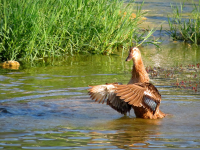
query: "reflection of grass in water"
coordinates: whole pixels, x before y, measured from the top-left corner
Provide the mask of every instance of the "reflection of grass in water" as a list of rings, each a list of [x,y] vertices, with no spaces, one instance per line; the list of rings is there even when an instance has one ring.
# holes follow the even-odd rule
[[[172,19],[169,18],[168,21],[170,29],[169,33],[174,40],[183,40],[188,42],[188,41],[197,45],[200,44],[200,6],[195,4],[193,4],[193,9],[189,16],[186,18],[183,11],[184,4],[179,5],[181,6],[171,6],[173,13]]]
[[[53,147],[51,146],[66,147],[68,146],[73,147],[77,147],[85,145],[90,141],[90,137],[87,135],[83,133],[76,131],[66,131],[68,132],[53,133],[49,133],[42,135],[43,140],[38,141],[38,146],[45,147]],[[41,137],[40,133],[38,136],[41,138]]]
[[[29,135],[17,137],[21,140],[11,141],[6,141],[7,144],[21,144],[13,148],[22,147],[26,149],[25,147],[33,148],[37,149],[37,147],[44,148],[48,148],[58,147],[63,149],[68,147],[72,149],[76,147],[82,148],[87,147],[88,149],[93,148],[100,148],[104,147],[111,148],[125,148],[134,147],[134,144],[140,143],[142,147],[148,147],[146,141],[150,138],[149,136],[159,135],[159,132],[157,130],[162,120],[151,120],[137,119],[131,118],[126,116],[118,119],[107,122],[102,121],[98,127],[82,127],[83,129],[71,127],[70,126],[66,127],[57,127],[56,129],[40,130],[35,129],[36,132],[32,131]]]
[[[11,59],[11,60],[20,58],[28,60],[33,60],[38,58],[51,57],[69,54],[80,53],[96,53],[109,54],[118,48],[119,48],[128,44],[130,46],[133,40],[136,44],[152,34],[152,32],[139,30],[138,26],[142,21],[144,13],[141,12],[141,6],[137,11],[135,16],[132,9],[134,3],[128,3],[125,6],[123,1],[113,0],[98,0],[100,1],[92,0],[77,0],[73,1],[67,0],[62,0],[58,1],[54,0],[43,1],[37,0],[34,1],[30,0],[23,1],[17,0],[0,1],[0,16],[2,16],[2,20],[0,34],[0,46],[1,59],[4,60]]]
[[[15,149],[21,149],[22,147],[25,149],[36,149],[40,147],[41,148],[52,149],[52,147],[57,148],[70,149],[71,146],[71,148],[87,146],[87,142],[88,144],[90,140],[91,142],[91,137],[88,136],[90,135],[87,135],[78,131],[56,132],[58,131],[37,131],[35,134],[34,131],[32,133],[24,138],[24,136],[21,136],[17,137],[21,140],[10,140],[12,141],[6,140],[4,147],[10,149],[10,148]],[[4,141],[1,141],[1,143],[4,143]]]

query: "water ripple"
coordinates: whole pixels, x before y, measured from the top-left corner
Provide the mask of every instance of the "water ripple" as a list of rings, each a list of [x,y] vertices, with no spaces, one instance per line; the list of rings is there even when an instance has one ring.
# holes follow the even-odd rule
[[[38,95],[33,95],[29,96],[17,97],[14,98],[1,100],[1,103],[6,102],[18,101],[25,100],[35,99],[45,97],[57,96],[61,96],[62,94],[62,96],[73,95],[80,95],[84,93],[78,92],[66,92],[60,93],[62,92],[58,93],[53,93]]]

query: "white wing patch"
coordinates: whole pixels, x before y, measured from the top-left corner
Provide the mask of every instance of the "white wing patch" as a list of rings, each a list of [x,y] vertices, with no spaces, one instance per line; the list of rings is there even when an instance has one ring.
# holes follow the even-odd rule
[[[107,91],[110,93],[111,91],[111,93],[115,91],[114,88],[116,87],[113,85],[103,85],[107,87]]]
[[[97,85],[99,86],[94,86],[93,89],[93,91],[91,92],[95,93],[99,93],[103,95],[107,93],[107,92],[111,93],[109,92],[114,92],[115,90],[114,91],[115,86],[113,85]]]
[[[145,90],[144,92],[144,96],[145,95],[152,97],[152,94],[150,90]]]

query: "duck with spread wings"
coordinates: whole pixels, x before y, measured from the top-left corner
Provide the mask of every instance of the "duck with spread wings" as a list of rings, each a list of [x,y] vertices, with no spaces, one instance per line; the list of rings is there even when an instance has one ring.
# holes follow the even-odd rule
[[[97,102],[102,103],[102,104],[105,102],[111,107],[115,110],[122,114],[126,115],[133,107],[136,117],[140,118],[151,119],[156,119],[165,117],[164,113],[160,111],[159,107],[161,102],[161,96],[157,89],[153,84],[149,83],[149,78],[148,74],[145,69],[143,63],[139,49],[136,47],[131,47],[129,51],[129,54],[126,60],[127,61],[133,60],[133,63],[132,76],[128,84],[127,85],[123,85],[118,83],[114,83],[102,85],[90,86],[89,93],[90,97]]]

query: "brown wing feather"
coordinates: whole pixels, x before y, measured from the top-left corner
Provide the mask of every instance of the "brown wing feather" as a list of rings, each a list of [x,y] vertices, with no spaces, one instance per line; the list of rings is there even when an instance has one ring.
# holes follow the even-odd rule
[[[125,86],[117,85],[116,86],[115,94],[116,92],[118,97],[119,95],[120,97],[120,98],[126,102],[127,102],[131,105],[137,106],[141,107],[142,106],[142,102],[143,94],[145,90],[145,88],[140,86],[136,84],[129,84],[128,86],[127,84],[125,88]],[[127,90],[125,91],[121,90],[124,89],[123,88]]]
[[[119,93],[127,92],[129,89],[128,87],[123,87],[123,89],[117,89]]]
[[[134,96],[129,99],[133,99],[129,102],[129,104],[134,106],[141,107],[142,105],[141,100],[142,102],[143,95],[135,94]]]
[[[142,106],[150,110],[151,111],[153,111],[153,115],[159,106],[161,100],[161,96],[156,88],[153,84],[149,83],[135,83],[137,84],[122,85],[124,86],[118,85],[116,85],[115,92],[124,102],[128,102],[129,105],[132,105],[138,107],[142,107]]]
[[[115,89],[115,86],[119,84],[114,83],[112,84],[100,85],[94,86],[90,86],[91,88],[87,90],[90,92],[88,92],[92,100],[96,100],[95,101],[103,104],[106,101],[109,106],[115,110],[122,114],[127,114],[128,111],[129,113],[131,109],[131,105],[130,105],[126,102],[120,99],[119,96],[116,95],[116,93],[114,93]]]
[[[123,114],[125,114],[131,110],[131,106],[142,107],[146,108],[153,112],[153,114],[155,113],[160,104],[161,100],[161,96],[158,91],[156,87],[153,84],[149,83],[138,83],[126,85],[121,85],[114,83],[110,84],[93,86],[89,89],[89,93],[92,99],[98,102],[103,104],[106,101],[109,106],[115,110]]]
[[[128,91],[126,94],[122,93],[120,94],[123,95],[119,98],[123,99],[126,99],[133,96],[133,92],[132,91]]]

